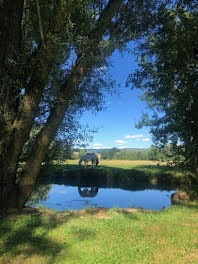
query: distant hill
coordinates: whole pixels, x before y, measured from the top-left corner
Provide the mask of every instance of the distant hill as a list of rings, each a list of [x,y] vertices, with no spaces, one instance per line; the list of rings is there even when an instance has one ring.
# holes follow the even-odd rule
[[[109,151],[111,148],[107,149],[87,149],[87,152],[100,153],[102,152],[100,151],[105,151],[103,150]],[[121,149],[118,150],[129,150],[140,151],[144,151],[148,149],[145,148],[125,148]]]

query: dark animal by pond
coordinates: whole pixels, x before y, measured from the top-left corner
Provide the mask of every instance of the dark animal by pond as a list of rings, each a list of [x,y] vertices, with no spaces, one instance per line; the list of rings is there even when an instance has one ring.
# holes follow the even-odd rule
[[[81,163],[84,162],[86,168],[86,165],[87,167],[89,161],[93,162],[92,163],[92,168],[94,164],[96,166],[97,166],[99,162],[97,155],[94,153],[88,153],[84,155],[80,158],[79,162],[79,166],[81,166]]]

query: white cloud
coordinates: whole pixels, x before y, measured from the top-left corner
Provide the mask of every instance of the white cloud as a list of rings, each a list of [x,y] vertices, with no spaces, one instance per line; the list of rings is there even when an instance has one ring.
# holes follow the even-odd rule
[[[129,135],[125,136],[125,138],[129,138],[130,140],[130,138],[133,139],[139,139],[144,137],[144,135],[142,134],[137,134],[133,135]]]
[[[91,146],[96,147],[100,147],[104,145],[100,143],[99,143],[95,143]]]
[[[127,142],[123,140],[116,140],[114,141],[118,144],[126,144]]]
[[[147,141],[147,142],[151,140],[148,138],[143,138],[142,141]]]

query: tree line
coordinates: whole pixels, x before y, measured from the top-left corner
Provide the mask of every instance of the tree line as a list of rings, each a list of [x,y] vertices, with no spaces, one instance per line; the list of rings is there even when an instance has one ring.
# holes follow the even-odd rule
[[[110,149],[112,150],[105,150],[101,151],[101,159],[122,160],[143,160],[162,161],[166,161],[171,160],[171,157],[170,152],[168,147],[161,149],[160,149],[157,147],[153,146],[147,149],[138,150],[134,149],[126,149],[122,150],[115,148]]]
[[[111,149],[107,150],[98,150],[97,154],[99,154],[101,159],[106,160],[144,160],[161,161],[172,162],[174,158],[173,153],[171,150],[171,146],[167,146],[163,148],[161,148],[154,146],[149,147],[151,148],[145,149],[139,149],[141,150],[135,149],[119,149],[115,147]],[[68,159],[77,159],[84,155],[89,151],[85,149],[74,149],[72,153],[71,151],[68,157]]]

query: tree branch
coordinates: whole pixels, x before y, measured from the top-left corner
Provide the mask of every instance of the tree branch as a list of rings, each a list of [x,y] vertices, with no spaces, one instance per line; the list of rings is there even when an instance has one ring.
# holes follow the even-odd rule
[[[41,40],[43,46],[45,47],[45,42],[43,30],[42,24],[41,17],[40,9],[39,0],[36,0],[37,13],[38,17],[39,28]]]

